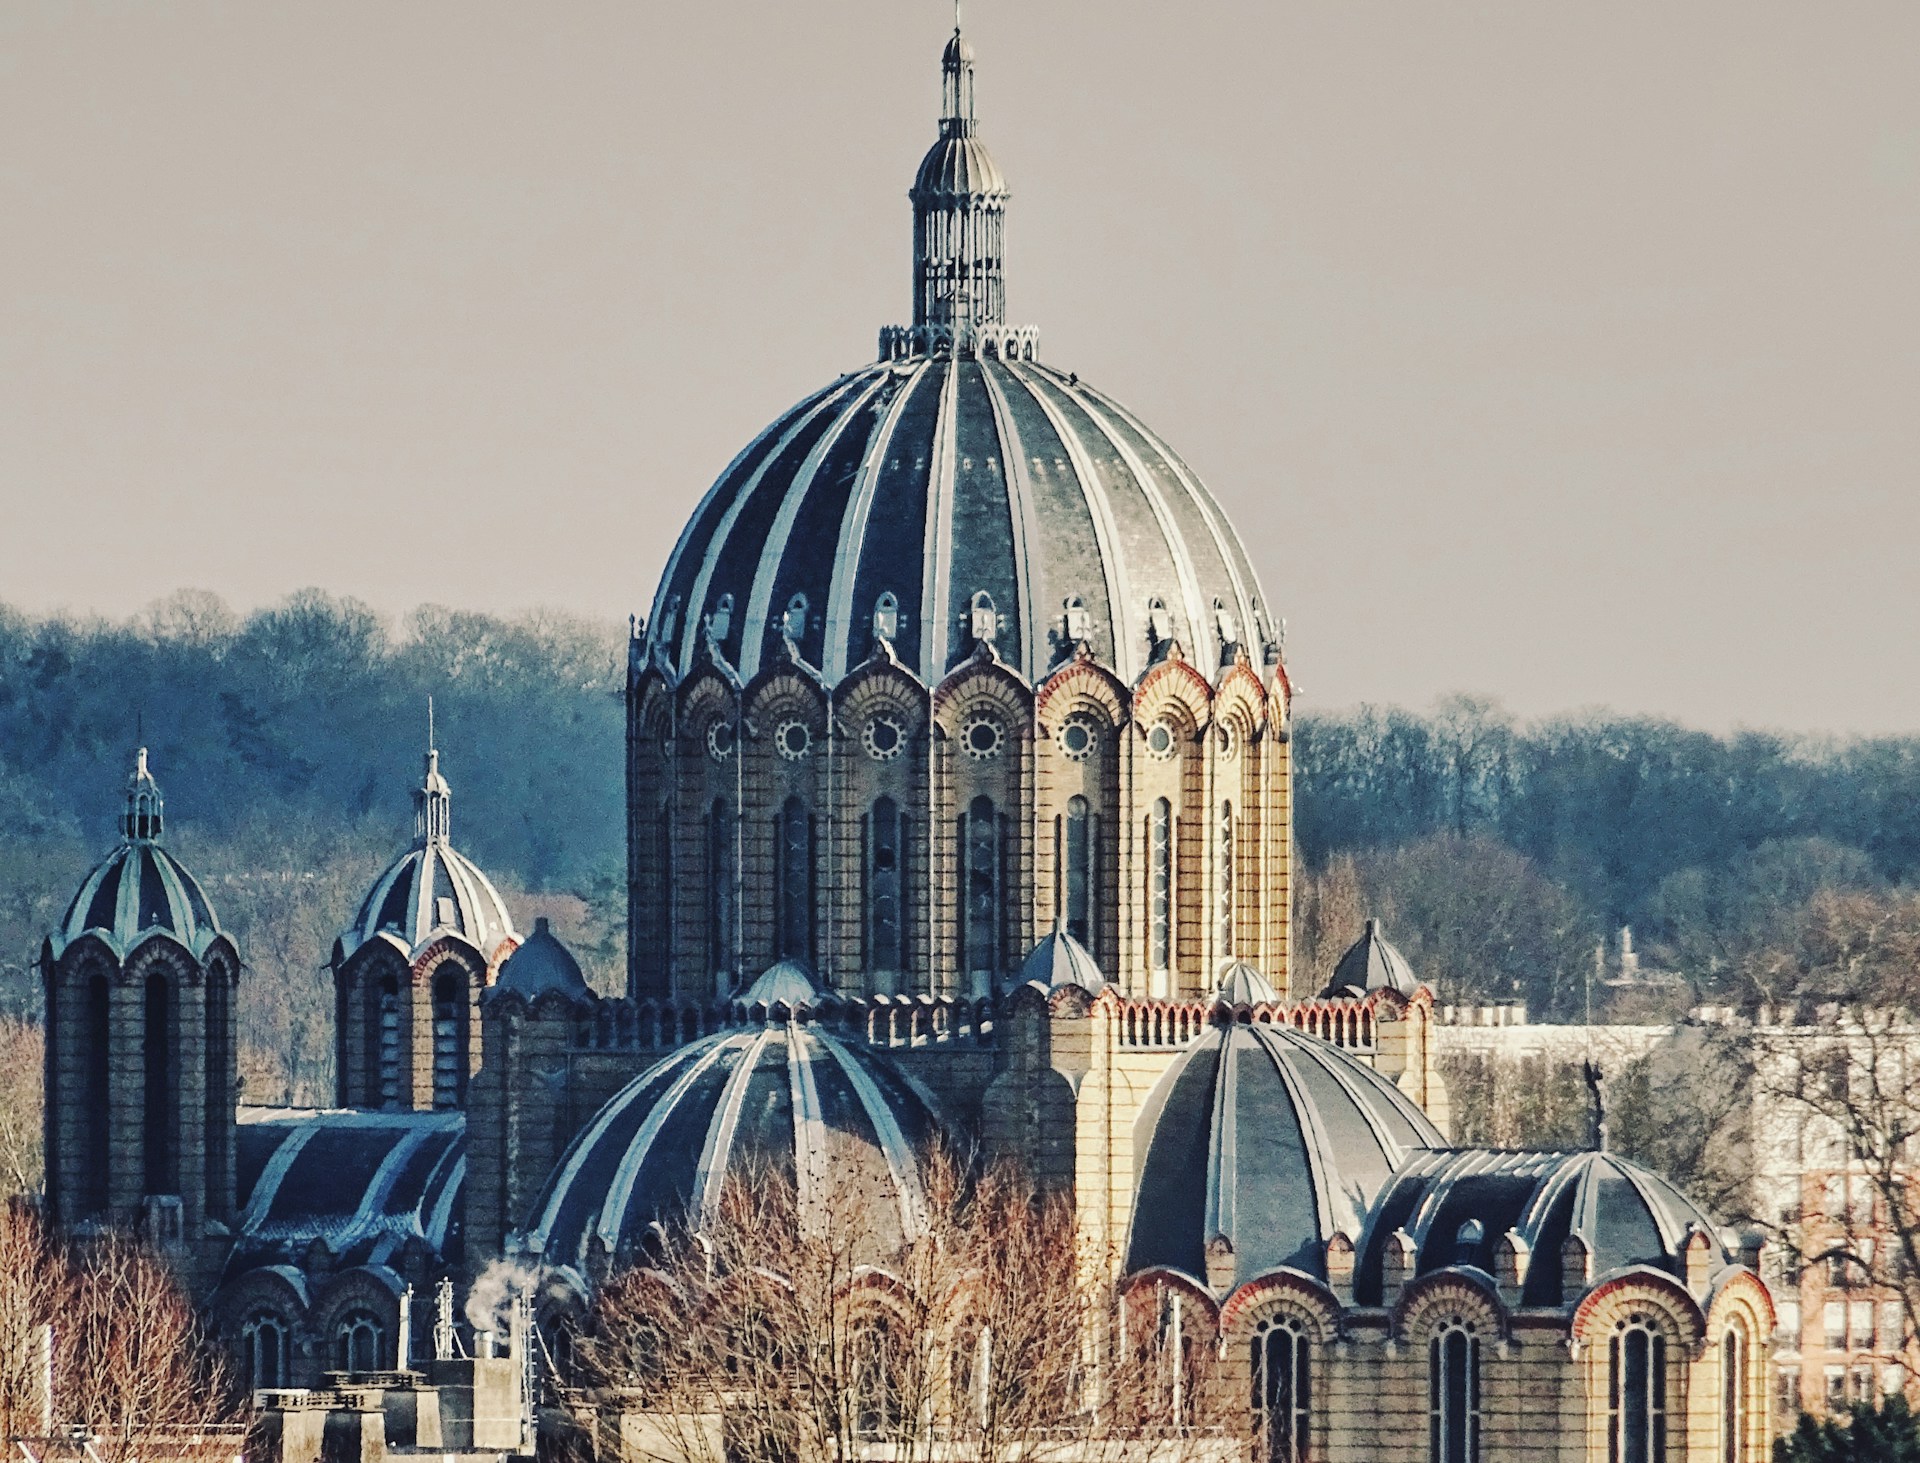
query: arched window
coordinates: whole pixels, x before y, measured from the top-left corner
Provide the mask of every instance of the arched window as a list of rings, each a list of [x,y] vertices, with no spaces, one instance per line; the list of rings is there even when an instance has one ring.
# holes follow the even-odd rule
[[[1262,1322],[1253,1335],[1251,1350],[1252,1409],[1256,1463],[1308,1463],[1310,1435],[1310,1342],[1300,1323],[1289,1317],[1275,1317]]]
[[[1666,1463],[1666,1419],[1665,1340],[1650,1317],[1635,1313],[1617,1324],[1608,1342],[1609,1463]]]
[[[868,819],[866,847],[865,908],[868,970],[897,972],[902,968],[904,927],[903,882],[905,823],[893,798],[882,796],[873,802]]]
[[[1235,830],[1233,804],[1229,801],[1221,803],[1217,830],[1216,895],[1216,952],[1220,959],[1231,959],[1234,954],[1234,886]]]
[[[1094,900],[1094,853],[1093,816],[1087,798],[1076,795],[1069,800],[1064,825],[1063,851],[1064,881],[1064,908],[1062,912],[1067,933],[1083,945],[1092,947],[1092,912]]]
[[[950,1414],[954,1429],[964,1434],[977,1433],[987,1420],[992,1349],[990,1331],[981,1323],[969,1321],[962,1324],[954,1334],[949,1357],[949,1388]]]
[[[1003,904],[1001,839],[998,813],[991,799],[984,796],[974,798],[961,822],[962,968],[972,975],[991,975],[999,971],[1000,937]]]
[[[433,988],[433,1105],[435,1109],[457,1108],[463,1103],[466,1081],[468,1031],[466,983],[458,969],[443,966],[435,978]]]
[[[380,979],[376,988],[377,994],[372,1033],[375,1046],[380,1105],[390,1108],[399,1106],[401,1095],[400,1062],[401,1032],[401,1013],[398,981],[394,975],[388,974]]]
[[[235,1096],[228,1070],[229,1053],[233,1050],[232,1017],[232,983],[225,964],[215,963],[207,970],[204,985],[203,1115],[202,1122],[204,1161],[210,1217],[222,1217],[231,1199],[228,1191]]]
[[[850,1335],[851,1390],[857,1435],[870,1439],[889,1438],[899,1431],[901,1407],[898,1346],[890,1328],[878,1320],[858,1322]]]
[[[725,799],[715,799],[710,807],[707,823],[707,950],[709,969],[717,975],[732,974],[736,960],[736,896],[734,819]]]
[[[1148,822],[1148,898],[1150,970],[1157,979],[1157,989],[1165,991],[1171,966],[1173,873],[1172,864],[1172,809],[1169,801],[1163,797],[1154,803]]]
[[[798,797],[787,798],[775,822],[776,958],[796,960],[811,964],[813,956],[814,869],[812,815]]]
[[[149,1194],[175,1194],[179,1192],[177,1110],[177,1083],[175,1067],[176,1030],[173,983],[158,968],[149,975],[145,984],[144,1074],[144,1136],[145,1192]]]
[[[655,811],[651,832],[651,868],[644,873],[644,889],[635,891],[635,897],[645,914],[644,932],[647,937],[635,954],[638,967],[648,978],[647,994],[662,995],[668,991],[673,932],[672,919],[674,889],[672,805],[664,799]]]
[[[1471,1323],[1455,1318],[1444,1323],[1429,1342],[1429,1463],[1479,1463],[1481,1426],[1480,1339]]]
[[[1745,1368],[1747,1356],[1744,1337],[1738,1328],[1730,1327],[1723,1334],[1720,1350],[1722,1399],[1722,1463],[1743,1463],[1747,1413]]]
[[[343,1316],[335,1327],[334,1346],[336,1370],[361,1373],[382,1370],[385,1365],[385,1334],[383,1325],[369,1310],[355,1309]]]
[[[272,1312],[258,1312],[249,1317],[241,1329],[240,1359],[244,1382],[249,1390],[286,1387],[289,1383],[290,1367],[290,1327],[284,1318]]]
[[[111,1053],[110,986],[107,971],[96,965],[88,976],[86,990],[86,1016],[87,1056],[85,1094],[87,1105],[85,1118],[88,1146],[81,1198],[82,1214],[94,1214],[104,1208],[108,1201],[109,1133]]]

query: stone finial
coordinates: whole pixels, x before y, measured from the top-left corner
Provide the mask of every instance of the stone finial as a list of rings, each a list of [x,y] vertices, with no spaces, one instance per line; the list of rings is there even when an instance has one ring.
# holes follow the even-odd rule
[[[1205,1258],[1208,1286],[1217,1295],[1224,1295],[1233,1288],[1235,1278],[1236,1258],[1231,1240],[1226,1235],[1216,1235],[1206,1246]]]
[[[1329,1285],[1342,1305],[1351,1305],[1353,1296],[1353,1280],[1355,1264],[1354,1242],[1342,1231],[1336,1231],[1329,1239],[1326,1246],[1326,1268]]]
[[[1561,1247],[1562,1303],[1571,1303],[1586,1291],[1591,1282],[1592,1255],[1586,1241],[1577,1235],[1570,1235]]]
[[[1382,1304],[1389,1309],[1397,1304],[1405,1287],[1415,1276],[1417,1265],[1417,1251],[1413,1241],[1403,1229],[1396,1229],[1384,1241],[1382,1263]]]
[[[1524,1237],[1514,1230],[1508,1230],[1496,1241],[1493,1252],[1493,1267],[1496,1284],[1502,1303],[1510,1309],[1518,1307],[1521,1303],[1530,1262],[1530,1246]]]
[[[1684,1278],[1687,1289],[1697,1297],[1704,1296],[1710,1283],[1716,1244],[1713,1237],[1697,1225],[1691,1225],[1681,1247],[1684,1267]]]

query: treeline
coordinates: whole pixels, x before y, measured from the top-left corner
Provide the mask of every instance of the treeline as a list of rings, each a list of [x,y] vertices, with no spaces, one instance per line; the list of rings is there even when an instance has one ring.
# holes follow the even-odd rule
[[[144,739],[169,800],[170,838],[208,883],[224,921],[242,936],[260,995],[248,1036],[262,1056],[261,1095],[316,1094],[325,1077],[328,1006],[320,965],[359,892],[405,840],[432,696],[445,771],[455,790],[454,839],[506,888],[522,914],[549,913],[604,983],[616,984],[621,960],[623,628],[551,614],[506,618],[426,606],[393,623],[356,601],[309,590],[244,617],[204,592],[181,592],[130,621],[31,616],[0,608],[0,1008],[31,1009],[37,944],[85,867],[111,842],[132,746]],[[1384,918],[1390,936],[1450,1001],[1523,998],[1543,1015],[1584,1010],[1596,946],[1631,923],[1646,967],[1680,973],[1680,986],[1598,993],[1609,1006],[1725,994],[1746,956],[1773,943],[1819,890],[1878,891],[1911,883],[1920,864],[1920,739],[1824,739],[1755,733],[1720,737],[1659,720],[1597,713],[1524,724],[1487,701],[1455,697],[1427,714],[1378,709],[1303,715],[1296,726],[1299,979],[1323,979],[1369,915]]]

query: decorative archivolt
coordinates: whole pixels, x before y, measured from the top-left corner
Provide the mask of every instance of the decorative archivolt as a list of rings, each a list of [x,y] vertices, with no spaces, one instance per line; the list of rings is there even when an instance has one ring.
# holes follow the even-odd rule
[[[834,691],[835,713],[852,727],[877,714],[886,713],[901,721],[902,730],[911,736],[920,734],[925,726],[931,695],[924,683],[897,659],[890,645],[883,643],[873,656],[850,673]]]
[[[1646,1314],[1660,1326],[1670,1342],[1696,1353],[1707,1333],[1706,1316],[1682,1284],[1667,1273],[1649,1266],[1637,1266],[1591,1289],[1575,1310],[1570,1329],[1571,1338],[1577,1346],[1605,1336],[1612,1326],[1629,1314]]]
[[[1252,741],[1264,728],[1267,711],[1266,692],[1243,657],[1229,668],[1213,697],[1213,719],[1243,741]]]
[[[179,986],[196,987],[203,983],[203,968],[178,941],[168,936],[157,934],[142,942],[129,953],[119,974],[120,983],[129,985],[141,982],[157,971]]]
[[[1133,696],[1133,720],[1143,729],[1157,721],[1170,718],[1196,732],[1208,726],[1212,712],[1213,689],[1175,645],[1166,658],[1147,672],[1136,685]]]
[[[1331,1343],[1339,1334],[1340,1305],[1330,1291],[1315,1278],[1297,1270],[1283,1269],[1262,1274],[1241,1284],[1229,1295],[1220,1310],[1219,1328],[1227,1337],[1249,1334],[1264,1321],[1283,1315],[1301,1323],[1309,1338],[1318,1343]]]
[[[1405,1285],[1390,1317],[1390,1335],[1404,1342],[1423,1342],[1450,1321],[1463,1321],[1483,1330],[1490,1338],[1506,1339],[1508,1315],[1489,1279],[1473,1272],[1449,1268],[1421,1276]]]
[[[712,667],[703,667],[682,684],[679,692],[680,710],[678,722],[682,734],[697,739],[704,737],[708,726],[716,720],[732,721],[740,714],[737,688],[729,679]]]
[[[1221,1323],[1221,1309],[1218,1301],[1202,1282],[1180,1270],[1157,1266],[1133,1273],[1122,1280],[1118,1289],[1131,1329],[1143,1318],[1143,1309],[1152,1304],[1156,1309],[1164,1294],[1176,1294],[1190,1307],[1190,1325],[1217,1334]]]
[[[931,695],[931,715],[936,726],[948,737],[956,735],[968,717],[986,708],[998,711],[1010,727],[1029,725],[1032,714],[1033,696],[1024,681],[984,645],[944,679]]]
[[[1751,1270],[1741,1268],[1727,1273],[1714,1290],[1706,1314],[1707,1332],[1716,1333],[1730,1322],[1744,1321],[1751,1337],[1771,1336],[1779,1325],[1773,1298],[1767,1288]]]
[[[478,977],[484,984],[491,984],[497,973],[497,965],[489,966],[476,948],[466,938],[448,932],[430,941],[412,960],[409,973],[414,986],[426,986],[442,966],[452,962],[468,980]],[[519,946],[517,941],[509,939],[502,942],[498,958],[502,962]]]
[[[1080,653],[1040,685],[1034,697],[1034,716],[1043,727],[1050,730],[1076,713],[1093,713],[1109,727],[1118,727],[1128,720],[1131,698],[1123,684],[1109,671],[1093,660],[1083,647]]]
[[[814,735],[824,735],[827,710],[827,693],[818,682],[789,664],[781,664],[757,677],[743,695],[743,707],[748,724],[764,736],[779,722],[796,719],[803,721]]]

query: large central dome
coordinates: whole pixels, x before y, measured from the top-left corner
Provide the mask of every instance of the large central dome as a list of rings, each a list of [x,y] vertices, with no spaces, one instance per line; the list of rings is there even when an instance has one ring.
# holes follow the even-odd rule
[[[939,354],[879,364],[844,378],[804,401],[763,432],[727,469],[695,514],[672,557],[653,610],[654,642],[685,675],[709,629],[721,656],[747,680],[791,638],[801,657],[833,683],[873,652],[878,632],[927,683],[935,683],[976,644],[976,608],[988,609],[996,652],[1032,682],[1083,644],[1130,683],[1170,640],[1210,673],[1228,646],[1246,645],[1257,664],[1274,634],[1252,567],[1217,504],[1175,453],[1124,408],[1070,375],[1030,362]]]
[[[1262,668],[1278,662],[1277,633],[1247,557],[1213,498],[1176,454],[1129,412],[1073,375],[1037,364],[1037,332],[1006,324],[1002,237],[1009,190],[975,128],[973,53],[957,32],[943,54],[944,104],[939,136],[920,165],[914,186],[914,323],[881,332],[881,363],[843,377],[795,406],[753,441],[722,474],[681,536],[651,609],[649,641],[676,676],[688,674],[707,639],[743,680],[791,651],[835,685],[883,641],[927,684],[934,684],[983,640],[1031,683],[1080,650],[1131,682],[1174,644],[1209,675],[1241,648]]]

